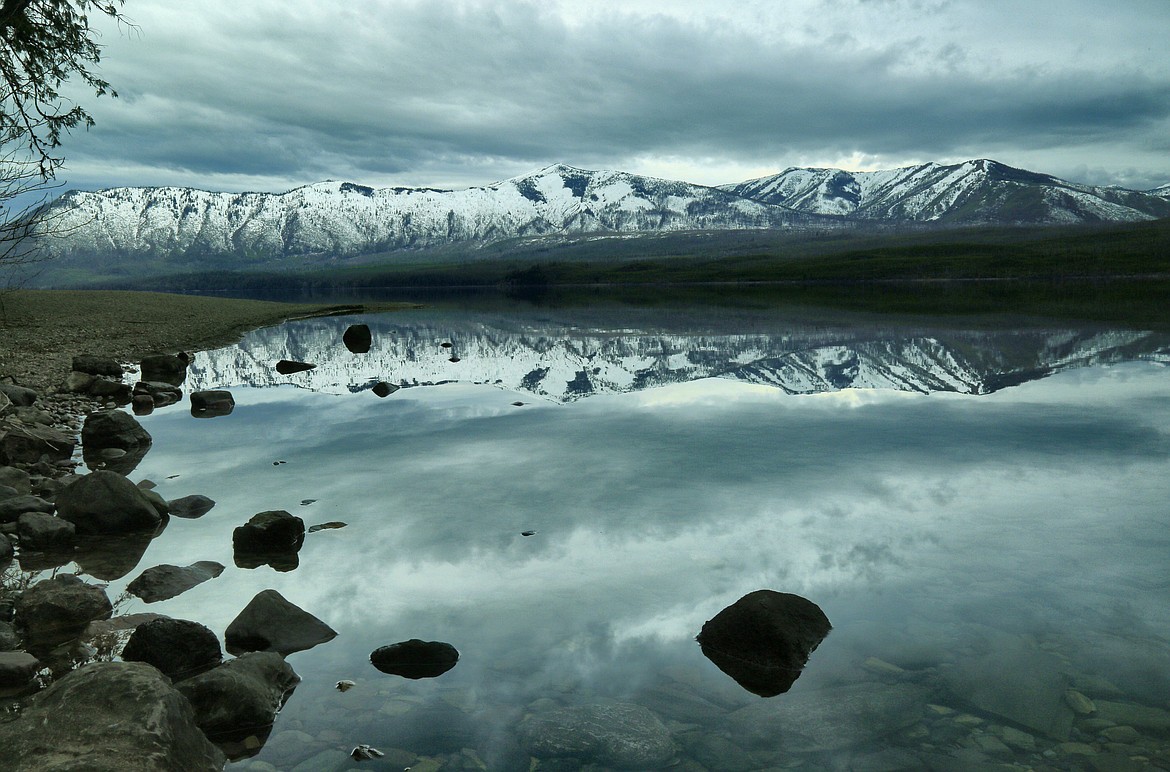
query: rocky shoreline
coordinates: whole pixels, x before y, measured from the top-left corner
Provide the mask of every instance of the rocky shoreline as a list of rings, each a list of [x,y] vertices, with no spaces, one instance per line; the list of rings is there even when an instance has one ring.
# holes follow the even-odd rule
[[[165,502],[145,481],[136,485],[125,478],[150,445],[150,437],[124,406],[141,413],[178,399],[189,357],[174,351],[227,344],[243,331],[293,318],[364,311],[358,306],[307,306],[133,293],[20,292],[3,295],[3,338],[0,342],[0,747],[4,747],[3,769],[34,770],[81,764],[87,769],[219,770],[228,760],[259,749],[275,715],[299,679],[280,654],[260,644],[224,662],[216,636],[199,623],[151,614],[114,615],[119,600],[108,598],[103,587],[54,569],[74,561],[99,582],[126,575],[170,516],[197,517],[215,502]],[[280,616],[288,609],[267,610],[252,641],[287,633],[301,622]],[[152,585],[137,592],[166,592],[168,583],[190,582],[193,567],[213,577],[213,568],[201,565],[150,577]],[[125,319],[151,318],[146,334],[128,334]],[[124,382],[123,362],[135,362],[136,388]],[[91,473],[77,475],[79,448]]]

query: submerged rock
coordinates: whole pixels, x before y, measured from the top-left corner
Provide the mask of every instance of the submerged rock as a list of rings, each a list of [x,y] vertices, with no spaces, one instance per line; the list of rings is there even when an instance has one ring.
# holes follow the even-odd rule
[[[162,525],[153,531],[141,531],[124,534],[105,536],[90,536],[78,538],[73,559],[83,571],[96,579],[104,581],[112,581],[124,577],[136,568],[153,540],[162,530]]]
[[[348,326],[343,335],[343,342],[346,347],[351,353],[364,354],[370,351],[372,344],[372,335],[369,326],[361,323]]]
[[[411,679],[432,678],[441,675],[454,667],[459,659],[458,651],[449,643],[432,641],[428,642],[417,639],[410,640],[381,647],[371,652],[370,659],[375,668],[382,672]]]
[[[224,633],[228,651],[234,654],[249,651],[271,651],[285,655],[310,648],[333,639],[338,634],[322,621],[287,600],[276,591],[269,589],[258,593],[229,625]]]
[[[178,693],[158,670],[146,664],[130,662],[95,662],[68,674],[31,699],[16,720],[0,725],[0,746],[3,750],[3,768],[11,772],[37,772],[48,769],[117,772],[132,770],[139,772],[219,772],[226,762],[222,753],[199,731],[190,702]]]
[[[759,590],[746,595],[705,623],[697,639],[705,656],[747,690],[762,697],[770,697],[787,692],[798,678],[810,655],[832,629],[828,618],[815,603],[797,595],[766,590]]]
[[[737,741],[750,748],[771,749],[778,747],[792,753],[813,753],[871,744],[878,739],[913,725],[919,721],[930,694],[928,689],[908,684],[888,685],[864,682],[812,691],[798,691],[780,700],[756,703],[731,713],[728,723]]]
[[[518,730],[521,745],[530,755],[540,759],[572,758],[584,763],[619,769],[642,770],[658,769],[669,765],[674,761],[675,749],[669,730],[655,715],[645,708],[636,704],[615,703],[610,704],[563,708],[528,716],[520,724]]]
[[[223,565],[213,561],[200,561],[188,566],[182,567],[165,564],[146,569],[143,573],[127,585],[127,591],[149,604],[174,597],[202,583],[219,576],[225,570]]]
[[[222,655],[218,639],[212,631],[200,623],[179,619],[161,618],[139,625],[132,633],[121,654],[123,660],[143,662],[154,666],[174,681],[179,681],[211,669],[220,663]]]

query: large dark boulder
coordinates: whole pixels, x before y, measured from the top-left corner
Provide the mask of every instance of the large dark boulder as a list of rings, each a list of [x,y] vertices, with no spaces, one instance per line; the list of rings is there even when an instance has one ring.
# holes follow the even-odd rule
[[[816,604],[798,595],[767,590],[759,590],[746,595],[705,623],[697,639],[705,656],[747,690],[762,697],[771,697],[788,691],[799,676],[810,655],[832,629],[828,619]]]
[[[258,593],[229,625],[224,633],[227,650],[234,654],[249,651],[272,651],[283,655],[311,648],[334,638],[338,634],[325,623],[287,600],[276,591],[269,589]]]
[[[343,342],[347,349],[352,353],[364,354],[370,351],[372,344],[372,335],[369,326],[362,323],[348,326],[343,335]]]
[[[234,398],[231,393],[225,390],[209,390],[190,393],[191,411],[193,417],[206,418],[230,415],[233,411],[235,406]]]
[[[140,377],[142,381],[166,383],[176,385],[182,384],[186,377],[189,358],[186,354],[173,355],[159,354],[144,356],[140,363]]]
[[[78,636],[92,620],[108,619],[112,614],[112,605],[104,589],[98,586],[88,584],[72,574],[63,574],[34,584],[19,596],[14,606],[16,627],[23,629],[26,641],[33,647],[45,647],[68,641]]]
[[[115,472],[107,470],[98,470],[79,478],[64,488],[56,497],[58,515],[74,523],[79,534],[105,535],[157,529],[162,518],[151,500],[136,486],[125,477]]]
[[[151,444],[152,440],[151,436],[132,415],[120,410],[106,410],[88,414],[84,421],[81,434],[83,449],[114,448],[129,449]]]
[[[76,539],[75,526],[70,521],[40,512],[25,512],[19,516],[17,523],[22,551],[41,551],[66,548],[72,545]]]
[[[72,362],[72,371],[93,375],[106,376],[120,379],[124,373],[122,366],[116,361],[110,358],[84,354],[74,356]]]
[[[370,656],[371,663],[379,671],[412,679],[430,678],[439,676],[453,668],[457,662],[460,654],[450,643],[410,639],[410,640],[381,647],[373,651]]]
[[[182,567],[166,564],[146,569],[142,574],[127,585],[127,591],[149,604],[174,597],[202,583],[219,576],[224,570],[224,565],[211,561],[200,561],[188,566]]]
[[[3,750],[2,768],[8,772],[39,772],[46,770],[101,772],[221,772],[226,761],[223,755],[199,730],[192,707],[157,669],[143,663],[95,662],[69,674],[32,698],[16,719],[0,725],[0,746]]]
[[[298,565],[297,553],[303,544],[306,529],[302,519],[282,510],[261,512],[255,515],[244,525],[236,528],[233,532],[234,563],[240,568],[255,568],[269,563],[276,570],[291,570]]]
[[[272,652],[254,652],[226,662],[206,672],[181,681],[175,685],[193,707],[198,725],[210,739],[218,744],[228,744],[256,736],[261,743],[271,729],[275,716],[300,681],[299,677],[280,655]],[[234,758],[247,753],[229,753]]]
[[[200,623],[186,620],[163,618],[147,622],[135,628],[121,654],[123,660],[143,662],[152,665],[176,682],[206,671],[220,664],[222,655],[218,639],[210,629]]]
[[[660,769],[675,762],[675,748],[668,728],[649,710],[639,705],[624,703],[615,703],[557,709],[528,716],[518,727],[520,744],[530,755],[540,759],[554,759],[566,757],[582,762],[615,769],[643,770]]]

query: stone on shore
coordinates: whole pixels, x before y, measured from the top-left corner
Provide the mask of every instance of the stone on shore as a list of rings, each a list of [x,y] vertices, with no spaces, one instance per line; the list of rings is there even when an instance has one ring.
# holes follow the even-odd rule
[[[35,656],[23,651],[0,651],[0,688],[23,687],[31,681],[41,667],[41,663]]]
[[[30,475],[25,471],[16,467],[6,466],[0,466],[0,485],[10,487],[15,490],[17,494],[26,495],[31,493],[31,488]]]
[[[176,687],[193,706],[197,724],[214,743],[230,743],[255,735],[261,741],[251,753],[258,750],[270,730],[275,716],[300,681],[299,677],[280,655],[272,652],[254,652],[226,662],[208,671],[179,682]],[[246,754],[231,753],[233,758]]]
[[[125,477],[113,471],[99,470],[79,478],[64,488],[56,497],[58,515],[74,523],[79,534],[105,535],[157,529],[162,519],[155,506],[145,493]]]
[[[182,384],[186,377],[189,358],[184,354],[175,355],[155,354],[141,358],[140,367],[140,377],[142,381],[166,383],[176,385]]]
[[[125,371],[118,362],[111,358],[83,354],[74,356],[72,360],[72,371],[92,375],[104,376],[121,379]]]
[[[617,769],[648,770],[666,767],[674,761],[675,749],[669,730],[654,714],[640,705],[620,703],[556,709],[528,716],[521,723],[518,729],[520,744],[532,756],[541,759],[571,758],[581,762]]]
[[[33,647],[50,646],[76,638],[92,620],[109,619],[112,614],[112,605],[104,589],[98,586],[88,584],[72,574],[63,574],[34,584],[17,598],[14,609],[16,625],[24,630],[25,638]]]
[[[0,428],[0,464],[8,465],[17,464],[36,464],[44,458],[50,462],[63,461],[72,457],[76,444],[74,438],[58,430],[48,426],[30,426],[18,424]]]
[[[218,639],[210,629],[198,622],[167,618],[160,618],[140,625],[134,629],[121,654],[123,660],[143,662],[154,666],[175,682],[197,675],[221,664],[222,654]]]
[[[271,651],[283,655],[311,648],[334,638],[338,634],[324,622],[290,602],[273,589],[259,592],[228,626],[225,632],[226,649],[233,654],[248,651]]]
[[[5,564],[12,560],[14,553],[14,549],[8,538],[4,533],[0,533],[0,568],[4,567]]]
[[[0,499],[0,522],[12,521],[18,519],[22,514],[35,512],[40,513],[51,513],[55,510],[53,504],[37,496],[27,495],[17,495],[6,498]]]
[[[120,410],[105,410],[91,413],[85,417],[81,434],[83,449],[118,448],[127,450],[152,443],[151,436],[132,415]]]
[[[224,570],[224,565],[211,561],[200,561],[188,566],[182,567],[165,564],[146,569],[143,573],[127,585],[127,591],[149,604],[174,597],[202,583],[219,576]]]
[[[13,406],[22,407],[28,407],[33,405],[38,398],[38,394],[34,390],[12,384],[0,383],[0,394],[7,396]]]
[[[25,512],[19,516],[17,523],[22,551],[41,551],[66,548],[72,545],[76,538],[76,530],[73,522],[42,512]]]
[[[223,755],[199,730],[192,707],[157,669],[145,664],[129,662],[95,662],[69,674],[29,700],[28,705],[15,720],[0,725],[0,746],[3,750],[3,768],[9,772],[38,772],[49,769],[95,772],[220,772],[226,763]]]

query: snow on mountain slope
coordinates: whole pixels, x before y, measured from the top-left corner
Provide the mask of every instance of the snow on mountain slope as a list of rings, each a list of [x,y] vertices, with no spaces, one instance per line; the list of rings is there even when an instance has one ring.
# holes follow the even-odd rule
[[[1145,220],[1170,215],[1170,205],[1158,195],[1116,188],[1078,185],[1051,176],[1010,167],[991,160],[981,159],[953,165],[928,164],[874,172],[848,172],[832,169],[788,169],[780,174],[722,187],[726,190],[764,203],[781,204],[804,212],[843,215],[872,220],[909,222],[1035,224]]]
[[[321,182],[280,194],[208,192],[181,188],[118,188],[93,192],[69,192],[53,204],[54,226],[67,235],[48,241],[48,247],[55,255],[112,253],[169,256],[230,256],[243,260],[302,255],[349,255],[468,242],[480,244],[515,237],[552,234],[797,227],[817,219],[780,206],[754,201],[713,188],[611,171],[594,172],[556,164],[531,174],[490,185],[454,191],[419,188],[371,188],[344,182]]]

